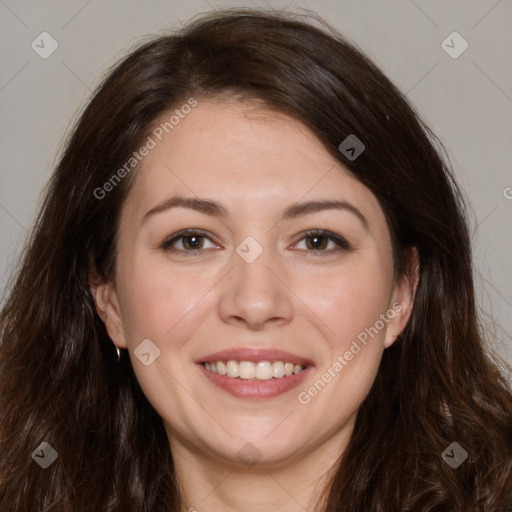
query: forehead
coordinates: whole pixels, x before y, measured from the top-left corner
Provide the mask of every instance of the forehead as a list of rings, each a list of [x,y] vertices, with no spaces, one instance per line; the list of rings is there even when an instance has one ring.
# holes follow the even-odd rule
[[[135,179],[126,207],[138,216],[156,203],[175,193],[190,196],[212,197],[223,203],[236,214],[251,209],[260,216],[302,199],[348,199],[363,204],[369,215],[373,213],[379,214],[380,207],[371,191],[352,176],[328,152],[312,131],[296,119],[252,103],[203,100],[159,139],[153,136],[155,146],[143,160],[136,171]],[[155,125],[169,120],[169,113],[164,113]]]

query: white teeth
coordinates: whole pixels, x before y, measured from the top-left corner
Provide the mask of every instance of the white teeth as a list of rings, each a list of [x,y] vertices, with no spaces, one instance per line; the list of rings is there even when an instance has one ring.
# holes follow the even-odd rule
[[[256,378],[260,380],[268,380],[272,378],[273,376],[273,370],[272,365],[270,362],[266,361],[261,361],[263,362],[258,362],[255,373],[256,373]]]
[[[217,370],[220,375],[225,375],[227,374],[227,370],[226,366],[223,361],[218,361],[217,364]]]
[[[263,380],[278,379],[287,376],[296,375],[302,372],[306,367],[301,365],[280,361],[268,362],[270,361],[260,361],[256,363],[248,361],[238,361],[230,360],[226,362],[222,361],[204,363],[204,367],[209,371],[232,378],[240,378],[244,380]]]
[[[239,377],[240,373],[239,368],[239,364],[234,361],[231,360],[227,362],[227,376],[233,378]]]
[[[254,379],[256,374],[256,371],[254,363],[246,361],[241,361],[239,364],[240,374],[240,378],[243,379]]]
[[[272,363],[273,373],[273,377],[276,378],[281,378],[285,376],[284,363],[281,361],[276,361]]]

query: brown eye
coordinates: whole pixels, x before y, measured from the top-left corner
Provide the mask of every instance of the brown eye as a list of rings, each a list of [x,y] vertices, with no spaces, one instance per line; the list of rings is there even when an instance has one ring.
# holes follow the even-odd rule
[[[305,238],[307,247],[312,250],[320,250],[324,249],[328,246],[329,238],[324,235],[309,235]]]
[[[305,247],[299,248],[310,252],[325,253],[327,254],[343,250],[348,250],[351,248],[348,242],[343,238],[331,232],[320,230],[311,230],[306,232],[302,239],[299,240],[299,243],[305,240]]]
[[[181,237],[184,242],[182,242],[184,247],[187,249],[201,249],[204,241],[204,237],[201,235],[187,235],[182,237]]]
[[[210,238],[205,234],[196,230],[190,230],[188,231],[183,231],[175,234],[169,239],[162,244],[161,248],[165,250],[176,252],[189,252],[200,251],[204,249],[218,248],[218,246],[212,242]],[[211,245],[210,247],[204,245],[208,240]]]

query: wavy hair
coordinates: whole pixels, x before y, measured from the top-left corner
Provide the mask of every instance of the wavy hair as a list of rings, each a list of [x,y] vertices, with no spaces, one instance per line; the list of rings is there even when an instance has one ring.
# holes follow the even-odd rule
[[[404,274],[407,250],[417,247],[420,264],[412,317],[400,336],[385,352],[371,390],[359,408],[353,435],[320,499],[324,512],[494,512],[512,505],[512,392],[505,372],[510,370],[486,345],[476,312],[469,236],[464,204],[439,143],[402,94],[365,55],[319,18],[264,11],[238,9],[200,16],[175,33],[157,36],[139,45],[109,71],[82,113],[68,139],[42,200],[40,213],[12,279],[0,320],[0,507],[1,511],[160,512],[180,509],[181,498],[163,422],[141,391],[126,353],[118,363],[114,347],[95,308],[88,281],[92,271],[105,280],[113,279],[116,261],[116,236],[121,210],[133,180],[133,173],[114,186],[105,200],[96,192],[133,156],[160,115],[195,97],[199,100],[221,96],[261,100],[269,109],[292,116],[310,129],[334,158],[379,199],[392,235],[396,273]],[[351,162],[337,148],[349,134],[356,134],[367,146],[363,154]],[[43,440],[58,452],[58,459],[44,471],[30,457]],[[457,442],[469,453],[466,461],[454,470],[441,455],[452,442]]]

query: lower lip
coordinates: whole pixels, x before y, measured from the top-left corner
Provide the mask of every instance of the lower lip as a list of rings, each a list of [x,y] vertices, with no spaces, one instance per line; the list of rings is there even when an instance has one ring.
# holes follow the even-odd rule
[[[239,378],[232,378],[214,373],[208,370],[201,364],[198,365],[208,379],[218,387],[239,398],[254,399],[268,399],[282,394],[298,386],[313,367],[309,366],[298,374],[276,379],[262,380],[247,380]]]

